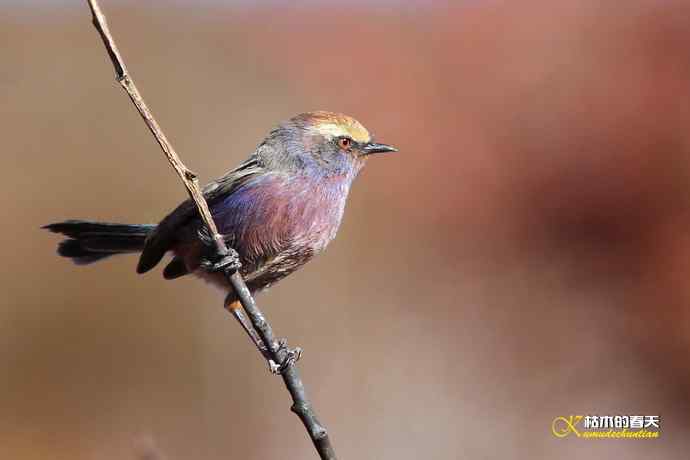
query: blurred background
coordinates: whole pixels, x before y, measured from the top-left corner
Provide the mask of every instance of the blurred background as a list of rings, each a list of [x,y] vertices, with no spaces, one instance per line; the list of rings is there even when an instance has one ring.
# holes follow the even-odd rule
[[[282,2],[101,1],[113,31],[138,86],[185,162],[208,181],[242,161],[276,122],[303,111],[323,109],[351,114],[402,153],[372,160],[355,185],[338,238],[322,256],[259,298],[277,333],[306,350],[300,366],[314,402],[342,459],[644,458],[686,458],[690,444],[690,124],[690,1],[472,1]],[[86,269],[53,255],[58,239],[38,226],[67,218],[156,223],[186,194],[112,74],[112,69],[83,2],[0,1],[0,103],[4,263],[0,264],[0,459],[307,459],[316,457],[280,380],[271,376],[241,331],[221,307],[222,295],[193,279],[164,282],[159,270],[137,277],[134,257],[123,256]],[[553,418],[571,414],[645,414],[662,416],[661,439],[644,441],[556,439],[550,432]]]

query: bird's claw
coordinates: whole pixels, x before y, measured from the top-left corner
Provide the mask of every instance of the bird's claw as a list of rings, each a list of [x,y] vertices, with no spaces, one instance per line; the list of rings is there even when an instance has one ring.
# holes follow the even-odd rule
[[[239,256],[235,250],[229,247],[226,255],[219,257],[207,257],[201,259],[200,267],[209,272],[236,272],[241,266]]]
[[[202,243],[212,252],[208,255],[202,256],[200,264],[201,268],[209,272],[220,272],[231,273],[241,269],[241,264],[238,253],[230,246],[227,247],[227,253],[224,255],[220,255],[216,252],[213,239],[204,227],[197,232]]]
[[[302,349],[299,347],[295,347],[294,349],[288,348],[286,339],[281,339],[277,342],[279,346],[278,351],[284,350],[286,353],[282,363],[278,364],[270,358],[268,361],[269,369],[272,374],[280,375],[288,368],[296,363],[302,357]]]

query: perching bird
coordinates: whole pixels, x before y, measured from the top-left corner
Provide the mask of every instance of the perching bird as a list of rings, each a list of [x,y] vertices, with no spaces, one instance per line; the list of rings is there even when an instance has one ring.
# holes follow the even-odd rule
[[[340,224],[351,184],[371,154],[397,151],[393,146],[373,142],[369,133],[357,120],[345,115],[319,111],[298,115],[274,128],[247,160],[204,188],[203,193],[219,230],[229,246],[237,251],[241,264],[240,271],[252,293],[259,292],[295,271],[324,249],[335,236]],[[200,236],[203,225],[193,200],[186,200],[157,224],[119,224],[70,220],[45,226],[49,230],[69,237],[58,245],[58,253],[80,265],[90,264],[116,254],[141,252],[137,273],[149,272],[169,252],[173,257],[162,273],[166,279],[174,279],[192,273],[228,290],[227,305],[237,302],[237,298],[222,273],[205,270],[202,264],[212,252]]]

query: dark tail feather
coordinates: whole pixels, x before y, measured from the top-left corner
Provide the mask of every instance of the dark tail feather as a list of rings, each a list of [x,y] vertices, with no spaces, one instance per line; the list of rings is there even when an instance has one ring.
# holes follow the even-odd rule
[[[155,225],[141,224],[130,225],[126,224],[103,223],[74,220],[70,220],[52,224],[41,227],[52,232],[61,234],[70,237],[60,243],[57,251],[59,255],[72,259],[76,265],[87,265],[116,254],[140,252],[143,248],[146,237],[155,227]]]

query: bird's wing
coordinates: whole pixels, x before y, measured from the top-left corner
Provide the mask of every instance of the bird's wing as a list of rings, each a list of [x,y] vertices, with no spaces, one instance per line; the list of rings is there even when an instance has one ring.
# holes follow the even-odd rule
[[[150,233],[146,240],[137,268],[137,273],[143,273],[148,271],[158,263],[175,242],[178,235],[178,231],[192,221],[200,219],[194,200],[188,199],[182,203],[159,223],[155,230]],[[205,186],[202,192],[210,207],[216,202],[234,192],[237,188],[256,175],[262,173],[264,169],[257,155],[253,155],[236,168],[228,172],[219,179]]]

